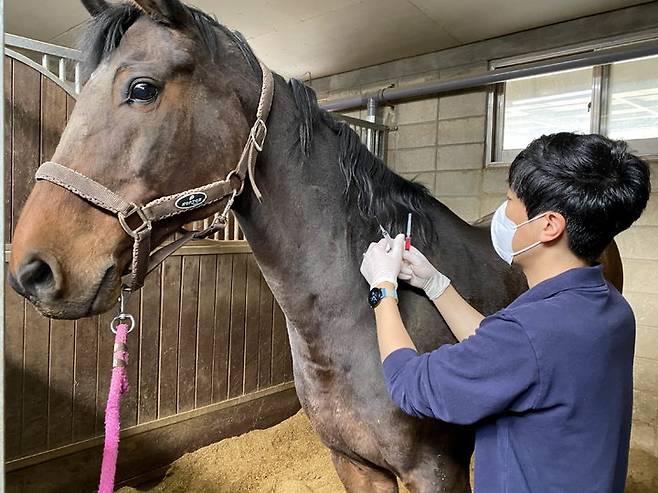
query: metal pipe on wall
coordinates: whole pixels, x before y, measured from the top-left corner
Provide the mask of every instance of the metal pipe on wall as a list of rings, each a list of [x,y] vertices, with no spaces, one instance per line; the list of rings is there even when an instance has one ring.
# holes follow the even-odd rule
[[[324,109],[330,111],[340,111],[367,106],[371,100],[379,104],[396,102],[421,98],[443,93],[490,85],[511,80],[537,75],[610,63],[649,56],[658,55],[658,41],[652,40],[634,45],[598,52],[574,55],[555,60],[544,61],[530,65],[506,67],[462,78],[437,81],[403,88],[385,88],[373,93],[321,102],[320,106]]]

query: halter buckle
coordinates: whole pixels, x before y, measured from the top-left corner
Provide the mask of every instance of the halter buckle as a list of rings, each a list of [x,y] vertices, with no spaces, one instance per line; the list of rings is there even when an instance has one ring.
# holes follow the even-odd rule
[[[130,209],[125,214],[121,212],[118,213],[118,219],[125,232],[134,239],[138,239],[140,234],[145,231],[150,231],[152,228],[152,224],[145,214],[142,207],[132,202]],[[128,218],[135,214],[135,212],[141,221],[140,225],[134,229],[129,226],[127,222]]]
[[[262,118],[258,118],[254,124],[250,132],[250,138],[253,143],[255,148],[260,152],[262,152],[265,139],[267,135],[267,127],[265,123]]]

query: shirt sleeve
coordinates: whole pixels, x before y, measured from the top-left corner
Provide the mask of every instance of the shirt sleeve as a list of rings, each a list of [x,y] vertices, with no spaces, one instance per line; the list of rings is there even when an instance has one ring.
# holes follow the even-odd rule
[[[442,346],[431,352],[420,354],[409,348],[401,348],[389,354],[383,362],[383,371],[392,400],[406,413],[416,417],[430,417],[457,424],[472,424],[486,417],[507,411],[522,412],[531,409],[537,402],[540,390],[539,369],[534,349],[525,331],[514,318],[499,312],[484,319],[475,334],[458,344]]]

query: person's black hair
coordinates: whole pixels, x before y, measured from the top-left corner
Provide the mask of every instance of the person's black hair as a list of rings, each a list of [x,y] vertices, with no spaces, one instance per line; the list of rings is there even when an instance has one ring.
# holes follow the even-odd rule
[[[649,167],[646,162],[629,152],[626,141],[612,140],[598,134],[582,135],[564,132],[543,136],[535,140],[515,158],[510,168],[508,180],[510,187],[524,204],[529,218],[547,211],[560,212],[565,218],[569,247],[577,256],[591,263],[595,262],[614,237],[638,219],[645,208],[651,191]]]

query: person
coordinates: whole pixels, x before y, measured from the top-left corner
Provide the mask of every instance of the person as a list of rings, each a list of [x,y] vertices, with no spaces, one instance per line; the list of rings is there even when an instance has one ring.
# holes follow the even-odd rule
[[[651,174],[646,163],[628,151],[626,143],[595,135],[559,133],[538,138],[516,157],[509,170],[507,199],[492,216],[491,233],[493,246],[504,261],[521,266],[530,288],[503,310],[485,317],[467,303],[450,283],[417,249],[403,250],[404,235],[398,235],[389,246],[385,240],[370,245],[362,260],[361,272],[370,285],[383,371],[391,398],[405,412],[416,417],[433,418],[456,424],[475,424],[475,492],[624,492],[631,425],[635,320],[631,308],[618,291],[603,278],[602,266],[596,260],[613,238],[639,218],[649,199]],[[398,278],[425,291],[459,342],[419,355],[400,317],[395,292]]]

